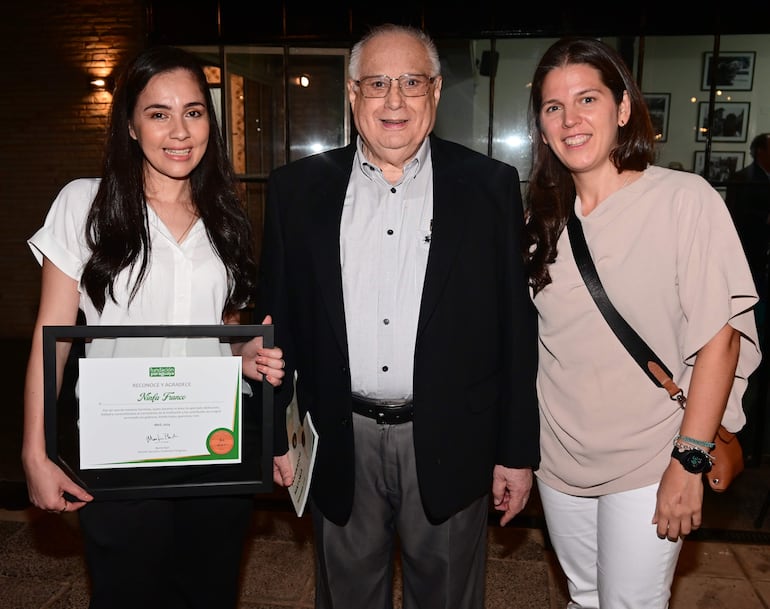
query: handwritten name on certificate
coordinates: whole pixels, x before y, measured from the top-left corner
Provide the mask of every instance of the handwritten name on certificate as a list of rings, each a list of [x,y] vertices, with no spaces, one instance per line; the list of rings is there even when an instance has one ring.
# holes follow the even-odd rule
[[[288,456],[294,472],[294,479],[288,490],[298,517],[303,515],[308,496],[317,449],[318,434],[312,422],[310,411],[305,414],[304,421],[300,421],[299,411],[295,400],[291,402],[287,410],[287,432],[289,443],[289,451]]]
[[[147,466],[173,466],[218,463],[240,463],[242,442],[241,379],[241,357],[83,358],[79,360],[79,421],[81,469],[125,468]]]

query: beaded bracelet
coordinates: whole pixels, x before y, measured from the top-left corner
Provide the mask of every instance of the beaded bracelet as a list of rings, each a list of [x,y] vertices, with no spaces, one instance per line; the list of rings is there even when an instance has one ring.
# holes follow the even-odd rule
[[[715,460],[715,457],[705,450],[706,449],[696,445],[692,445],[687,443],[682,442],[679,440],[674,440],[674,446],[681,452],[688,450],[695,450],[705,455],[709,461],[709,462],[713,464]]]
[[[714,449],[716,445],[714,442],[709,442],[695,439],[688,436],[683,436],[678,434],[674,441],[680,440],[689,444],[709,449]]]

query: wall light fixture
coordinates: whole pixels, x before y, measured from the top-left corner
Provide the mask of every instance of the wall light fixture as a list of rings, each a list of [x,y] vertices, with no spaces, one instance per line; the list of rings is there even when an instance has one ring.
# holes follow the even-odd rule
[[[110,76],[92,76],[89,80],[89,84],[92,91],[103,91],[112,92],[114,85],[114,78]]]

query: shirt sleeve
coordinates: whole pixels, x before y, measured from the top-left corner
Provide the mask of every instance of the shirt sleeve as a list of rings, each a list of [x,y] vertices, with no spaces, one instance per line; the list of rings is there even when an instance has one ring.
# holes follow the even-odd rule
[[[734,382],[723,421],[728,428],[742,426],[741,400],[750,374],[758,367],[761,357],[754,308],[758,300],[757,291],[740,241],[726,206],[717,192],[704,181],[695,189],[690,189],[681,202],[680,222],[683,236],[678,254],[679,293],[687,323],[683,339],[683,354],[688,365],[693,365],[697,353],[724,325],[728,323],[741,333],[740,352]],[[686,201],[687,196],[697,197],[697,201]]]
[[[88,258],[89,252],[85,242],[85,223],[88,211],[99,184],[97,179],[77,179],[66,185],[59,193],[52,204],[43,225],[33,236],[28,239],[28,243],[38,263],[42,265],[43,257],[47,258],[63,272],[72,278],[79,281],[83,266]]]

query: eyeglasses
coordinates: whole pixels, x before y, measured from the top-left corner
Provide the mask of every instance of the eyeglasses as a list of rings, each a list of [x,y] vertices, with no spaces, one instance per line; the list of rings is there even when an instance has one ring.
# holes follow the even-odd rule
[[[407,97],[417,97],[427,95],[429,85],[434,82],[435,77],[430,77],[424,74],[403,74],[396,78],[393,78],[386,75],[368,76],[355,81],[364,98],[383,98],[387,96],[394,81],[397,81],[401,94]]]

